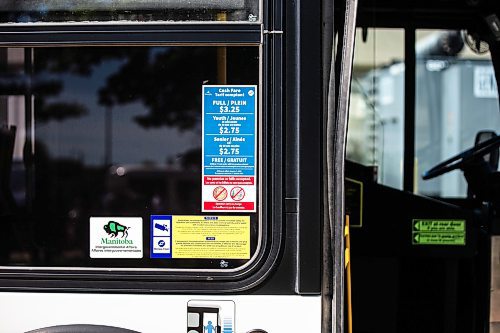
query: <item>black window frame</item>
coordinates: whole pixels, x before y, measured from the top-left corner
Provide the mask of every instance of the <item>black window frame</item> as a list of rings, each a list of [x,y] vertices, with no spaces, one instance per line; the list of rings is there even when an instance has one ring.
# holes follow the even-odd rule
[[[90,268],[65,269],[61,268],[0,267],[0,290],[29,290],[78,292],[176,292],[235,292],[249,289],[259,284],[270,274],[280,252],[283,235],[282,210],[282,154],[281,146],[282,134],[282,83],[283,41],[281,34],[266,33],[270,31],[282,30],[281,20],[274,20],[273,13],[280,18],[281,5],[271,8],[271,4],[265,3],[261,11],[263,16],[260,23],[200,23],[190,24],[168,23],[156,23],[132,24],[128,23],[96,24],[0,24],[0,47],[102,46],[144,46],[148,45],[203,46],[259,46],[262,58],[260,71],[261,83],[259,90],[261,94],[260,126],[260,189],[261,247],[254,260],[242,269],[229,271],[220,270],[162,271],[147,269],[116,269],[106,271]]]

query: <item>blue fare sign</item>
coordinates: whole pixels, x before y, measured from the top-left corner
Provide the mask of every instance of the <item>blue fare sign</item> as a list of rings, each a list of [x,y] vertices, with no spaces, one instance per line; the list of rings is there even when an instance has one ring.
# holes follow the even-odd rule
[[[244,86],[224,85],[218,86],[204,85],[202,95],[203,106],[202,181],[202,212],[217,212],[226,211],[239,212],[256,212],[256,177],[257,121],[257,86],[243,85]]]

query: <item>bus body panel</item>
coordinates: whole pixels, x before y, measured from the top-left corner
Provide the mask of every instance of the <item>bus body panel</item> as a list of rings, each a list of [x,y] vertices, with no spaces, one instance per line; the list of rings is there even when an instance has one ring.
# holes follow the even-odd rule
[[[186,332],[187,324],[187,306],[189,301],[194,300],[225,301],[229,300],[235,303],[235,333],[243,333],[258,328],[270,332],[321,332],[321,296],[258,296],[156,295],[100,294],[40,293],[2,292],[0,296],[0,332],[4,333],[25,332],[36,329],[59,325],[83,324],[113,326],[137,331],[143,333]]]

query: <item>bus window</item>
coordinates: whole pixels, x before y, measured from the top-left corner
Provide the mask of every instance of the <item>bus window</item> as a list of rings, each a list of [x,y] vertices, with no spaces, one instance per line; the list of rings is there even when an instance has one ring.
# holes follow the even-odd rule
[[[212,87],[220,82],[217,70],[217,47],[86,47],[72,48],[0,49],[4,56],[0,76],[1,97],[0,112],[2,166],[1,221],[6,231],[1,235],[0,266],[23,267],[162,269],[215,269],[232,270],[250,262],[258,252],[261,230],[256,193],[248,192],[259,185],[241,186],[235,183],[213,197],[206,198],[206,182],[202,180],[202,174],[209,174],[203,166],[202,157],[202,140],[208,140],[202,114],[202,87]],[[214,159],[232,159],[226,168],[237,168],[239,159],[255,158],[249,146],[256,148],[256,113],[236,116],[221,112],[232,108],[244,111],[244,105],[218,105],[219,99],[214,99],[217,119],[228,118],[223,127],[216,127],[216,140],[225,140]],[[259,50],[255,47],[227,47],[227,82],[220,87],[251,87],[254,98],[259,84]],[[223,204],[232,200],[233,204],[253,205],[239,210],[234,205],[228,211]],[[240,167],[247,170],[257,161],[251,161]],[[244,116],[252,125],[248,134]],[[229,226],[222,231],[216,228],[225,223]],[[213,201],[218,207],[202,206]],[[213,242],[212,250],[202,246],[207,246]]]
[[[114,331],[215,333],[300,331],[315,332],[337,320],[321,309],[323,304],[333,304],[332,294],[322,298],[322,280],[333,279],[326,271],[322,237],[322,111],[323,100],[322,54],[333,51],[321,43],[321,0],[305,3],[255,0],[131,1],[0,1],[0,181],[0,297],[0,332]],[[331,7],[331,14],[355,22],[355,0],[348,12]],[[355,42],[350,34],[345,33],[343,49]],[[349,24],[336,19],[331,32]],[[347,78],[351,62],[339,72]],[[18,313],[29,314],[20,321]]]
[[[402,168],[403,158],[404,88],[404,31],[400,29],[391,29],[371,28],[367,30],[366,40],[363,40],[363,30],[358,27],[356,37],[356,44],[354,61],[347,147],[347,159],[363,165],[375,167],[378,171],[377,179],[379,183],[402,190],[403,184]]]
[[[476,136],[479,131],[490,130],[497,131],[500,126],[498,95],[491,56],[487,49],[480,51],[474,50],[475,46],[464,43],[467,31],[427,30],[416,30],[416,57],[416,127],[415,148],[417,167],[416,174],[422,173],[442,161],[474,145]],[[430,196],[454,198],[465,198],[467,194],[467,184],[460,170],[456,170],[434,179],[424,180],[418,177],[415,192]],[[436,45],[442,45],[440,50]]]
[[[194,1],[172,0],[167,1],[157,0],[147,0],[135,1],[131,0],[109,1],[85,0],[80,1],[76,4],[71,1],[49,0],[36,0],[22,1],[0,0],[0,23],[57,22],[84,22],[125,21],[145,22],[164,21],[217,21],[260,22],[260,0],[225,0],[221,1],[199,0]]]

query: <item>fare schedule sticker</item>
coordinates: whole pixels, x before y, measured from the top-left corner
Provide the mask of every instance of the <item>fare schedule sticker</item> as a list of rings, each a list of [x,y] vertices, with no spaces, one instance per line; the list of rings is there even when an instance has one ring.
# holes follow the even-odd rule
[[[257,146],[257,85],[204,85],[202,91],[203,110],[202,115],[202,212],[256,212],[256,188],[257,164],[256,152]]]

